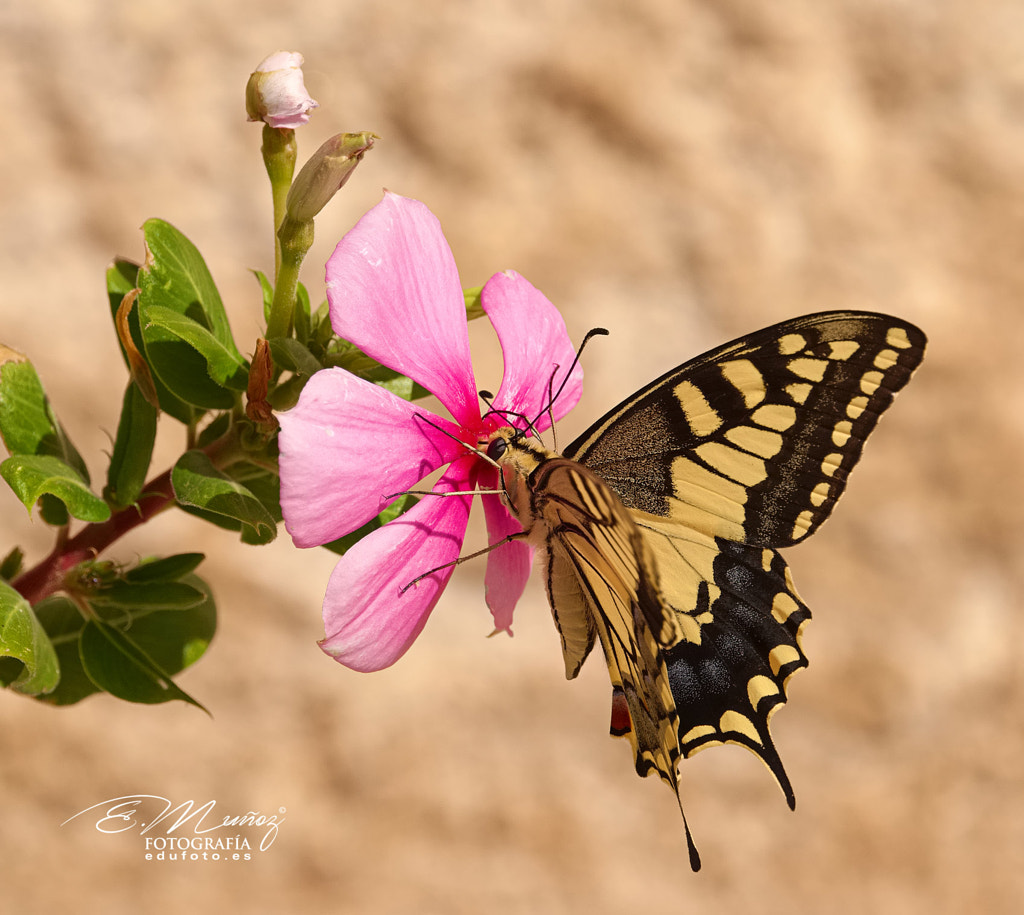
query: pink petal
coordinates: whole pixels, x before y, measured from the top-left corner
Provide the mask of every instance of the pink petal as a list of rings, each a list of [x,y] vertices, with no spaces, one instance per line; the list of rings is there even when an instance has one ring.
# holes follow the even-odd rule
[[[502,409],[523,414],[540,430],[547,429],[551,421],[546,409],[550,398],[549,390],[557,395],[552,411],[556,421],[568,413],[578,402],[582,389],[583,370],[577,363],[563,389],[559,389],[575,359],[575,349],[568,335],[563,319],[552,303],[528,281],[512,271],[493,275],[482,290],[482,305],[499,336],[504,358],[504,376],[494,404]]]
[[[427,474],[466,453],[458,442],[429,425],[428,421],[456,435],[459,430],[449,422],[343,370],[334,368],[318,372],[308,381],[295,408],[280,414],[280,449],[281,505],[287,529],[300,548],[324,544],[353,531],[377,515],[394,495],[410,489]]]
[[[331,575],[323,607],[326,636],[320,643],[321,648],[339,662],[357,671],[376,671],[397,662],[420,633],[456,566],[440,567],[457,559],[465,536],[471,501],[469,496],[425,496],[412,509],[362,539],[341,558]],[[454,463],[435,485],[435,493],[466,490],[470,456]],[[414,579],[434,569],[438,570],[407,588]]]
[[[526,587],[533,561],[533,550],[524,539],[516,539],[496,547],[487,554],[487,567],[485,577],[485,598],[494,620],[496,631],[504,631],[511,635],[513,612]],[[482,495],[489,541],[492,546],[512,534],[522,532],[522,527],[510,513],[497,495]],[[483,490],[498,489],[497,475],[493,468],[485,465],[484,470],[478,473],[477,488]]]
[[[455,262],[436,217],[421,202],[386,192],[383,201],[371,209],[341,241],[327,263],[327,289],[332,324],[336,332],[382,364],[409,376],[437,396],[461,425],[473,425],[480,415],[471,363],[464,298]]]

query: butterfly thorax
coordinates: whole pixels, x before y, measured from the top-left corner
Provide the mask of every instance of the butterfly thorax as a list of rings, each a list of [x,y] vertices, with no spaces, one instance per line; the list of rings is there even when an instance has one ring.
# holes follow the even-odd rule
[[[537,520],[530,482],[531,475],[543,464],[556,456],[534,440],[525,439],[520,431],[510,427],[505,427],[494,431],[482,445],[483,452],[498,465],[501,475],[502,500],[525,531],[529,533]]]
[[[527,439],[518,430],[503,427],[490,435],[485,452],[501,467],[503,499],[528,535],[539,524],[542,529],[535,534],[545,536],[560,525],[565,513],[558,508],[568,502],[594,523],[609,524],[624,520],[626,512],[619,498],[600,477],[577,462],[547,449],[535,439]]]

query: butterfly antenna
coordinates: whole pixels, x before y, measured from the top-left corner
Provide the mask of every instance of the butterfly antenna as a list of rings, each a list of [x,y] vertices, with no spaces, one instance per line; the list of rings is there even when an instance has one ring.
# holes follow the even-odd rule
[[[480,390],[477,395],[485,402],[489,409],[487,413],[482,418],[492,414],[498,415],[507,420],[511,417],[512,418],[520,419],[526,426],[526,430],[516,428],[516,432],[517,436],[521,436],[522,432],[527,430],[540,440],[540,434],[531,420],[524,414],[515,411],[498,409],[493,406],[493,401],[494,395],[490,392],[486,390]]]
[[[557,390],[551,393],[554,381],[554,377],[560,367],[556,365],[549,382],[549,399],[547,405],[541,410],[540,415],[547,413],[553,422],[552,408],[564,389],[570,378],[573,371],[579,362],[583,351],[590,339],[598,335],[609,335],[609,331],[605,328],[595,327],[587,332],[576,352],[573,360],[568,369]]]
[[[548,386],[548,400],[547,413],[549,420],[549,426],[552,431],[553,450],[558,453],[557,434],[553,412],[553,407],[555,396],[553,392],[554,381],[558,368],[557,364],[549,377]]]

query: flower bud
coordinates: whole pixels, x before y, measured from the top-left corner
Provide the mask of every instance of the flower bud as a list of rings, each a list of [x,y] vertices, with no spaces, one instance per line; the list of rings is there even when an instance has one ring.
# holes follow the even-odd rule
[[[304,85],[302,69],[303,56],[296,52],[278,51],[266,58],[250,76],[246,88],[246,109],[249,121],[263,121],[269,126],[275,128],[295,128],[308,122],[311,110],[319,104],[309,96]]]
[[[307,222],[315,217],[347,180],[364,155],[373,145],[374,140],[378,138],[375,133],[365,132],[340,134],[326,141],[308,160],[295,178],[287,197],[286,208],[287,217],[297,223]]]
[[[246,415],[252,421],[264,424],[277,424],[267,397],[274,366],[269,345],[266,339],[259,337],[251,365],[247,389]]]

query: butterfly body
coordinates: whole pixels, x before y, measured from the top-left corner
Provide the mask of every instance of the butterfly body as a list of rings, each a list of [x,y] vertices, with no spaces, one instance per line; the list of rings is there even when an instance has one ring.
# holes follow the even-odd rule
[[[796,799],[769,731],[769,718],[785,701],[789,676],[808,664],[799,640],[810,611],[797,595],[786,562],[776,550],[805,540],[829,516],[872,428],[924,356],[925,338],[919,328],[893,317],[865,312],[830,312],[798,318],[742,337],[673,369],[610,411],[557,456],[511,427],[494,433],[486,445],[487,456],[501,467],[504,499],[542,558],[549,602],[561,637],[567,677],[574,677],[597,640],[602,646],[612,682],[612,734],[630,738],[639,775],[657,771],[679,796],[677,761],[709,746],[734,742],[754,752],[774,775],[792,808]],[[700,867],[691,839],[691,866]]]
[[[613,688],[612,734],[629,737],[633,747],[637,774],[644,777],[656,770],[678,796],[679,723],[664,651],[685,638],[679,616],[662,599],[655,557],[628,509],[601,478],[577,462],[551,453],[507,427],[491,435],[486,453],[501,466],[505,499],[539,558],[551,609],[561,639],[567,679],[575,678],[597,640],[601,643]],[[699,858],[690,839],[691,862],[699,869]]]

